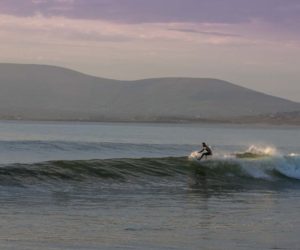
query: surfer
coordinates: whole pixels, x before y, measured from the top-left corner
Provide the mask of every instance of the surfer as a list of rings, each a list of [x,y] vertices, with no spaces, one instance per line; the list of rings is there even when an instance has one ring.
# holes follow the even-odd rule
[[[204,142],[203,141],[202,146],[203,148],[197,153],[202,153],[201,157],[197,159],[200,160],[205,156],[207,159],[207,156],[212,155],[212,151],[210,147]]]

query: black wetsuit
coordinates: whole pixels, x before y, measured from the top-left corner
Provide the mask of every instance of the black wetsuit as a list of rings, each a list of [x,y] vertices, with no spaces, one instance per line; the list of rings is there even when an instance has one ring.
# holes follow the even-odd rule
[[[207,146],[203,146],[203,149],[200,151],[198,152],[200,153],[204,151],[206,152],[202,153],[201,157],[198,159],[201,160],[204,156],[208,157],[206,156],[212,155],[212,150]]]

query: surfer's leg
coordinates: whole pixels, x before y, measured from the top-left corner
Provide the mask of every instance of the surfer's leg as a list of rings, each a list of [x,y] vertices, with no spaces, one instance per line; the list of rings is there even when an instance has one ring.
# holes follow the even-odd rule
[[[205,155],[205,159],[207,159],[207,156],[210,155],[208,152],[206,152],[202,154],[199,160],[201,160]]]
[[[199,159],[198,157],[198,160],[201,160],[205,154],[204,152]]]

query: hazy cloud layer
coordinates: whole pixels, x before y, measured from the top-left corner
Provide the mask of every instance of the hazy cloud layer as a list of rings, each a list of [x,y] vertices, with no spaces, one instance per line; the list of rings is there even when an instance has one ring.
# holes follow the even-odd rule
[[[2,14],[11,14],[21,16],[28,16],[33,15],[37,12],[47,16],[58,15],[75,18],[92,19],[101,19],[128,22],[208,22],[233,23],[246,22],[253,19],[260,19],[265,21],[298,25],[300,18],[300,4],[299,0],[206,0],[111,0],[14,0],[2,0],[0,3],[0,10]]]

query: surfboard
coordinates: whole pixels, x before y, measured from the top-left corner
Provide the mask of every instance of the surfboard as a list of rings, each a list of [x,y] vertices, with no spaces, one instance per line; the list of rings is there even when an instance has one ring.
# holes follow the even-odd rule
[[[197,152],[199,151],[194,151],[188,156],[189,160],[196,162],[200,162],[207,161],[211,160],[211,156],[207,157],[204,156],[200,161],[199,158],[201,157],[202,153]]]

